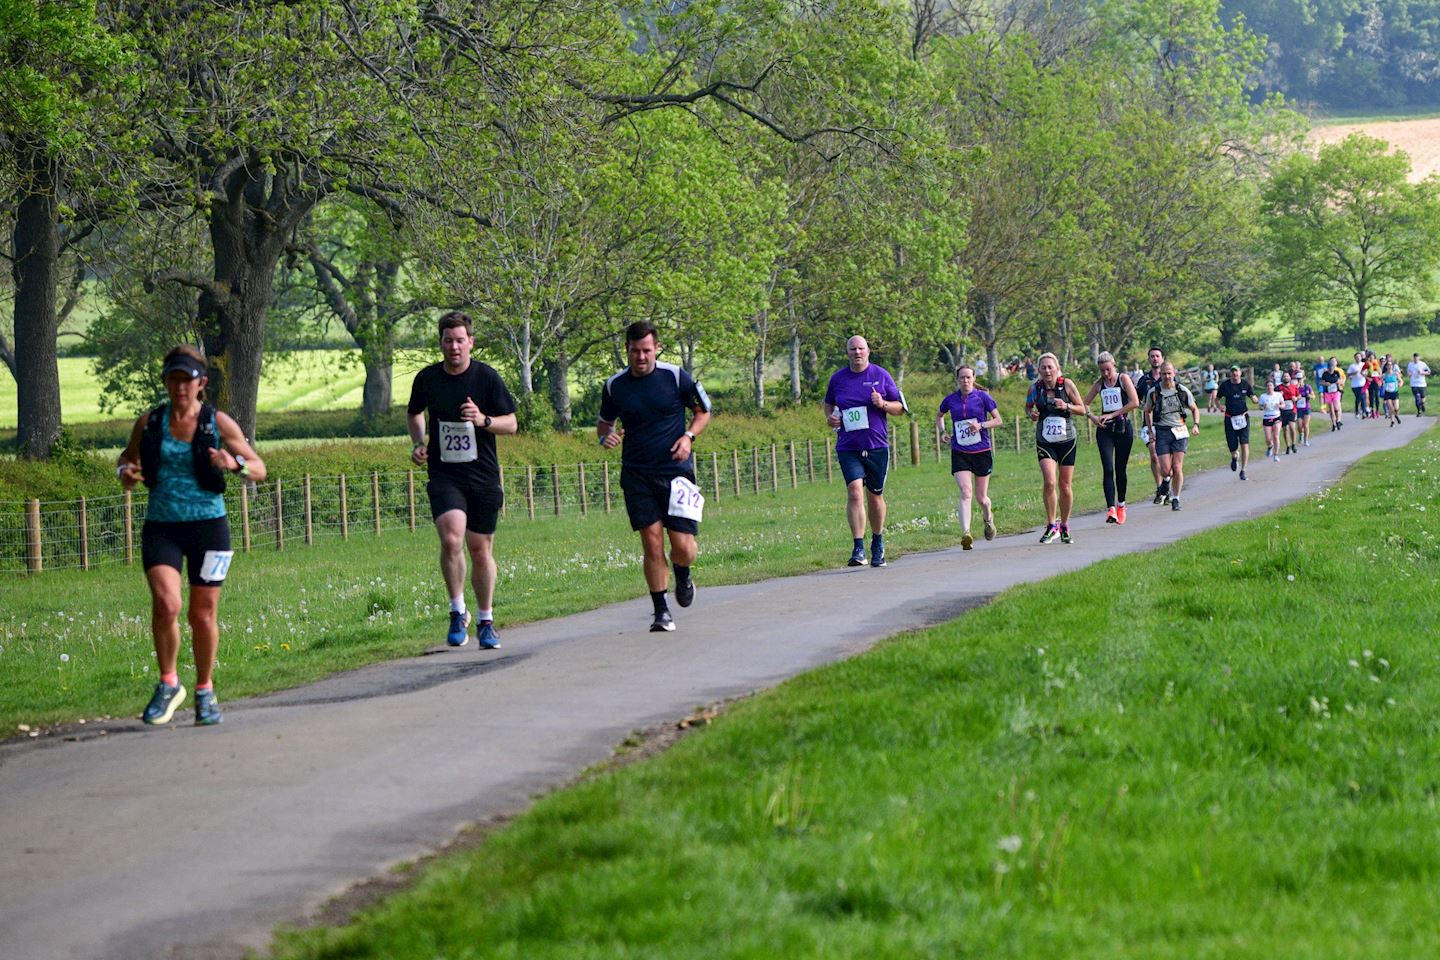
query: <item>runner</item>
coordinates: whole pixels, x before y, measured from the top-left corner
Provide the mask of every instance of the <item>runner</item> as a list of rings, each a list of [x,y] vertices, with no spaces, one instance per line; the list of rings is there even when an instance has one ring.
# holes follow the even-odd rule
[[[1103,351],[1097,358],[1099,377],[1085,396],[1086,415],[1096,428],[1096,443],[1102,464],[1103,478],[1102,484],[1107,504],[1106,523],[1124,524],[1126,520],[1126,496],[1128,484],[1128,460],[1133,446],[1134,434],[1129,414],[1140,406],[1134,386],[1126,374],[1119,372],[1113,355]],[[1101,413],[1097,416],[1088,409],[1098,393],[1101,399]]]
[[[661,347],[655,325],[637,320],[625,329],[628,366],[607,379],[603,387],[596,431],[600,445],[609,451],[623,444],[620,482],[631,527],[639,534],[642,547],[643,571],[654,609],[650,632],[672,632],[676,627],[666,599],[669,577],[665,544],[668,532],[670,564],[674,565],[676,602],[682,607],[690,607],[696,593],[691,571],[698,552],[697,537],[705,500],[696,483],[693,453],[694,443],[711,419],[711,403],[702,386],[682,367],[657,360]],[[687,409],[692,413],[688,429],[684,418]]]
[[[1278,388],[1282,381],[1282,371],[1280,363],[1275,363],[1269,377],[1270,381]]]
[[[1199,433],[1199,410],[1191,390],[1177,381],[1173,364],[1167,362],[1162,366],[1160,386],[1146,397],[1145,417],[1156,440],[1157,455],[1161,458],[1161,472],[1170,477],[1172,483],[1170,501],[1172,511],[1181,510],[1180,498],[1183,487],[1183,464],[1189,436]],[[1185,426],[1188,417],[1191,426]]]
[[[1292,380],[1290,373],[1284,371],[1279,389],[1282,398],[1280,423],[1282,439],[1287,455],[1297,452],[1296,439],[1296,400],[1300,390]]]
[[[1417,352],[1412,355],[1412,361],[1406,366],[1417,417],[1425,413],[1427,382],[1427,378],[1430,374],[1430,369]]]
[[[1262,414],[1262,421],[1266,442],[1266,457],[1278,463],[1279,459],[1281,407],[1284,398],[1267,378],[1265,391],[1257,398]]]
[[[1320,385],[1327,414],[1331,422],[1331,432],[1339,430],[1343,424],[1342,384],[1344,376],[1340,370],[1337,358],[1331,356],[1326,369],[1320,378]]]
[[[1170,493],[1169,478],[1161,472],[1160,464],[1155,447],[1155,438],[1148,425],[1142,425],[1140,434],[1142,442],[1147,445],[1152,473],[1156,488],[1153,502],[1158,505],[1168,501]],[[1164,361],[1164,353],[1156,346],[1152,346],[1148,353],[1150,369],[1134,382],[1138,402],[1143,407],[1150,392],[1158,386],[1161,378],[1160,371]]]
[[[1297,371],[1293,380],[1298,386],[1298,390],[1295,400],[1296,426],[1300,445],[1310,447],[1310,420],[1315,396],[1315,392],[1309,384],[1304,381],[1304,371]]]
[[[1215,368],[1213,363],[1208,363],[1202,373],[1202,386],[1207,398],[1207,412],[1219,412],[1219,406],[1217,400],[1217,396],[1219,384],[1219,375]]]
[[[1247,399],[1256,399],[1252,385],[1243,379],[1241,369],[1238,365],[1232,365],[1227,380],[1219,386],[1218,395],[1224,405],[1226,442],[1231,455],[1230,469],[1234,472],[1238,469],[1240,480],[1245,481],[1250,449],[1249,440],[1249,416]]]
[[[1354,361],[1348,366],[1346,371],[1349,378],[1349,383],[1355,402],[1355,416],[1361,419],[1367,419],[1370,415],[1370,411],[1367,398],[1367,388],[1368,378],[1365,370],[1364,357],[1362,353],[1356,352]]]
[[[883,490],[888,470],[888,416],[909,413],[903,395],[887,370],[869,362],[870,349],[865,338],[857,335],[847,341],[846,347],[849,364],[833,373],[828,383],[823,405],[827,423],[837,431],[836,456],[847,486],[847,518],[854,543],[848,566],[862,566],[865,562],[864,538],[867,516],[871,531],[870,561],[873,568],[886,566],[883,535],[886,509]]]
[[[498,649],[501,642],[494,628],[493,600],[497,572],[492,548],[504,497],[494,436],[516,434],[518,427],[515,403],[496,370],[471,357],[474,345],[472,321],[464,312],[450,311],[438,320],[441,360],[417,372],[406,411],[412,462],[428,469],[427,495],[440,544],[440,567],[449,599],[450,617],[446,643],[455,647],[466,645],[471,617],[465,602],[466,554],[470,563],[470,577],[477,601],[477,644],[480,649]]]
[[[1398,366],[1388,361],[1382,364],[1382,396],[1387,420],[1392,428],[1400,422],[1399,407],[1399,393],[1401,379]]]
[[[190,595],[187,616],[196,671],[194,708],[196,725],[216,725],[223,720],[213,688],[213,672],[219,649],[218,600],[233,557],[224,500],[225,472],[235,473],[247,481],[262,481],[267,470],[234,419],[203,402],[208,370],[203,354],[192,346],[177,346],[164,357],[162,376],[168,400],[136,420],[127,446],[117,460],[117,477],[126,491],[143,482],[150,489],[142,532],[142,563],[152,600],[151,627],[159,679],[141,718],[148,725],[167,724],[187,696],[178,674],[182,567],[188,568]]]
[[[1049,544],[1058,533],[1062,543],[1073,543],[1068,523],[1073,500],[1073,476],[1078,436],[1071,416],[1086,413],[1086,408],[1074,384],[1061,376],[1058,357],[1048,352],[1041,355],[1038,364],[1038,378],[1027,396],[1026,409],[1028,415],[1036,424],[1036,450],[1043,481],[1043,498],[1047,516],[1047,526],[1039,541],[1043,544]]]
[[[1321,379],[1323,375],[1330,366],[1323,354],[1318,354],[1312,369],[1312,379],[1317,391],[1321,389]]]
[[[1382,373],[1382,364],[1373,351],[1367,351],[1365,360],[1367,392],[1367,396],[1372,419],[1379,419],[1381,413]]]
[[[972,550],[974,539],[971,533],[972,502],[977,498],[982,508],[985,540],[993,540],[996,533],[991,502],[988,496],[988,482],[993,469],[993,457],[990,431],[1001,426],[1003,422],[996,403],[986,391],[975,388],[975,370],[967,364],[956,369],[956,390],[942,399],[936,419],[936,427],[942,434],[942,442],[951,443],[951,472],[957,483],[960,495],[958,513],[962,527],[962,549]],[[954,430],[946,433],[944,420],[947,411],[950,415]]]

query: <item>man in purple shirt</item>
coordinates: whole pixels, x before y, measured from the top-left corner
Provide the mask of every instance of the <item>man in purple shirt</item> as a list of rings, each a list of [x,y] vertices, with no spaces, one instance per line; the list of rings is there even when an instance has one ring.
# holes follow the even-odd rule
[[[888,416],[908,413],[903,395],[888,371],[869,362],[870,349],[865,338],[857,335],[847,341],[848,366],[836,371],[829,380],[823,406],[829,426],[837,430],[836,454],[847,488],[847,516],[853,539],[853,551],[847,565],[862,566],[865,562],[864,536],[867,514],[872,534],[870,555],[873,568],[885,566],[883,535],[885,517],[884,484],[888,468]]]

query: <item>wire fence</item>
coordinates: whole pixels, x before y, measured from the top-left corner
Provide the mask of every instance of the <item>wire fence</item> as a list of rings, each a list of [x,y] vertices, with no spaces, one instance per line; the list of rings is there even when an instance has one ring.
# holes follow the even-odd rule
[[[224,496],[235,550],[297,549],[323,538],[356,539],[392,530],[431,526],[424,472],[409,470],[316,476],[276,477],[260,483],[230,483]],[[0,501],[0,574],[33,574],[60,569],[87,569],[136,561],[146,502],[143,486],[132,492],[69,501]],[[832,434],[798,441],[695,454],[697,483],[707,497],[723,501],[816,483],[833,483],[837,475]],[[572,464],[505,466],[501,471],[505,518],[535,520],[584,516],[623,509],[618,462],[610,459]],[[941,462],[947,448],[933,424],[916,419],[891,424],[891,463],[893,468]],[[1034,429],[1025,417],[1017,417],[995,432],[994,445],[1019,451],[1034,448]],[[1081,442],[1093,442],[1089,421],[1076,420]]]

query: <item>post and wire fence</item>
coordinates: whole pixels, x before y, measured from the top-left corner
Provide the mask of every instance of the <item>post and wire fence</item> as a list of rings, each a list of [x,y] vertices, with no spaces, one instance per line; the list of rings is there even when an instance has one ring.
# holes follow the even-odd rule
[[[225,496],[233,546],[237,551],[298,549],[324,538],[348,540],[379,536],[382,532],[431,526],[423,472],[404,470],[355,474],[276,476],[261,483],[229,483]],[[0,575],[136,563],[145,509],[145,487],[134,491],[62,501],[0,501]],[[727,450],[695,452],[697,485],[712,503],[816,483],[834,483],[837,475],[831,432],[823,436]],[[503,517],[528,521],[611,513],[623,509],[619,458],[568,464],[502,465]],[[933,423],[916,418],[892,422],[890,442],[892,468],[942,462],[945,446]],[[1033,449],[1033,427],[1023,415],[1010,418],[992,439],[997,448]],[[1088,420],[1076,423],[1082,442],[1094,442]]]

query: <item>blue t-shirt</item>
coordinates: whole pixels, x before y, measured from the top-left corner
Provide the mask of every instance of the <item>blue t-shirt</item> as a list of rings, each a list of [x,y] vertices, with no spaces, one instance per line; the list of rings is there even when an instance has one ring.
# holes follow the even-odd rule
[[[987,452],[993,448],[989,428],[979,427],[977,431],[967,430],[962,437],[962,425],[968,420],[974,420],[977,424],[989,419],[989,414],[997,408],[997,404],[985,390],[977,388],[963,396],[956,390],[942,400],[939,407],[939,414],[949,413],[952,423],[951,448],[955,451],[969,453]]]
[[[160,463],[157,481],[149,490],[146,512],[146,520],[160,522],[180,522],[215,519],[227,515],[222,494],[201,489],[195,477],[192,444],[175,439],[170,432],[170,408],[166,403],[162,417]]]
[[[687,430],[686,409],[709,412],[710,402],[702,387],[681,366],[657,361],[653,372],[641,377],[634,376],[628,367],[608,379],[603,388],[599,417],[606,423],[622,422],[625,430],[622,446],[622,467],[653,474],[677,475],[694,472],[693,456],[683,462],[673,460],[670,452],[673,445]]]
[[[872,363],[858,374],[846,366],[836,371],[829,380],[824,400],[839,412],[843,423],[838,430],[836,451],[861,451],[888,447],[888,415],[870,402],[872,391],[877,392],[887,401],[898,401],[908,411],[903,395],[891,375],[884,368]]]

